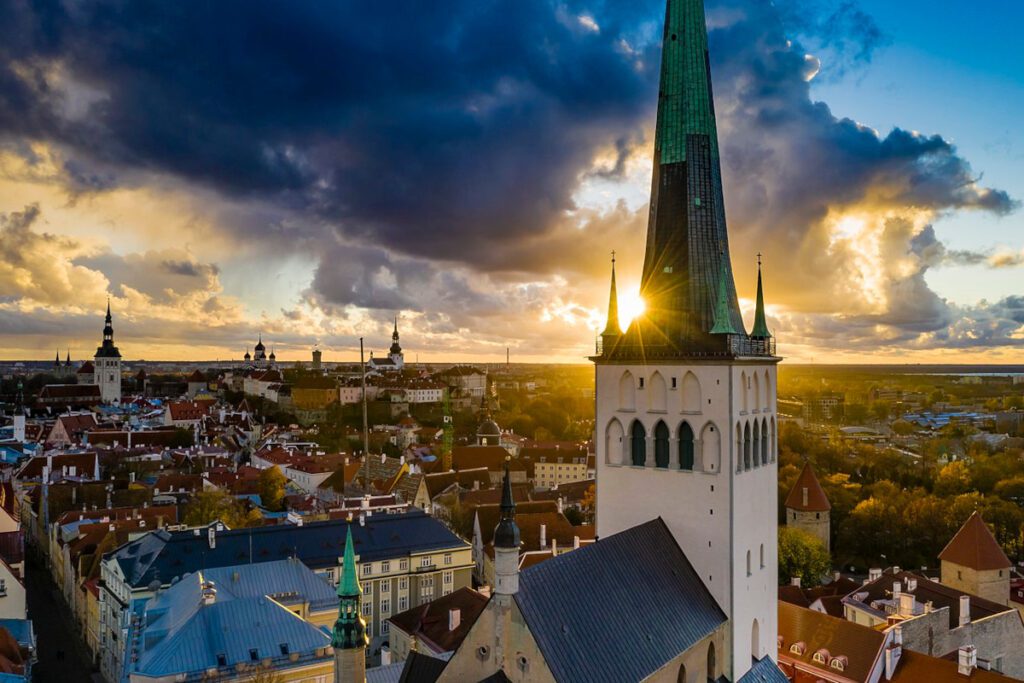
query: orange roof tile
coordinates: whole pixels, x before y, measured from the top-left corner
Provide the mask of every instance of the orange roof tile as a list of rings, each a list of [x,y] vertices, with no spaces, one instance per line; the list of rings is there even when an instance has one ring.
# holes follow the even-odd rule
[[[977,570],[988,570],[1005,569],[1012,566],[1010,562],[982,518],[979,512],[975,511],[939,555],[939,559]]]

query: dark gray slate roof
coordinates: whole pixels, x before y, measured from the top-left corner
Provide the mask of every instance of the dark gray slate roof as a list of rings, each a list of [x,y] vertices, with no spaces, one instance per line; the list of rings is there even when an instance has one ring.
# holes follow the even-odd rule
[[[448,662],[412,651],[410,651],[404,667],[399,678],[399,683],[434,683],[438,678]]]
[[[642,680],[726,622],[725,616],[660,517],[525,570],[520,575],[520,589],[515,599],[555,679],[561,683],[618,683]]]
[[[754,663],[753,667],[745,674],[741,677],[737,683],[788,683],[788,679],[773,660],[768,656]]]
[[[300,526],[284,525],[218,531],[215,537],[215,547],[210,549],[206,529],[197,534],[192,530],[171,532],[164,530],[154,531],[124,545],[106,556],[118,562],[129,584],[139,589],[157,581],[164,585],[186,573],[206,569],[279,560],[296,557],[313,570],[335,567],[343,553],[347,520],[333,520]],[[353,522],[351,526],[355,551],[361,562],[392,558],[415,553],[448,549],[456,550],[469,546],[440,522],[417,508],[408,512],[395,514],[374,514],[366,519],[365,526]]]

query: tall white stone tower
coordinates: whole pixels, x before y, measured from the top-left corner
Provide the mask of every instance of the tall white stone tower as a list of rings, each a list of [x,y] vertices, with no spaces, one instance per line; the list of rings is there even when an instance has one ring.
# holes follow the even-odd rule
[[[752,659],[777,656],[777,594],[776,355],[765,319],[760,269],[754,327],[748,335],[740,313],[730,263],[707,48],[703,0],[667,0],[650,214],[641,290],[647,310],[622,333],[617,316],[614,263],[608,325],[601,337],[596,355],[597,534],[601,538],[660,516],[729,618],[730,658],[725,673],[735,681],[751,668]]]
[[[121,355],[113,340],[112,320],[109,301],[108,302],[102,344],[97,349],[94,359],[95,372],[94,381],[100,388],[101,398],[104,403],[118,403],[121,398]]]

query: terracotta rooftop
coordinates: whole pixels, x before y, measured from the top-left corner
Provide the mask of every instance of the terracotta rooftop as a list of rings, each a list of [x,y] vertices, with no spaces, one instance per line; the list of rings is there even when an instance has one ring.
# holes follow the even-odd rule
[[[463,587],[445,596],[395,615],[390,618],[391,623],[398,628],[424,641],[437,653],[452,651],[457,649],[484,609],[488,601],[487,597],[467,587]],[[449,630],[450,610],[459,610],[459,622],[456,628]]]
[[[830,510],[831,506],[824,491],[809,462],[804,466],[785,502],[785,507],[789,509],[806,512],[825,512]]]
[[[1012,566],[1010,562],[982,518],[979,512],[975,511],[939,555],[939,559],[980,571],[1006,569]]]
[[[831,681],[836,672],[828,666],[831,658],[845,658],[842,674],[844,679],[865,682],[869,680],[877,662],[882,655],[886,638],[885,634],[865,626],[781,601],[778,605],[779,660],[786,672],[793,663],[798,664],[802,671],[819,670]],[[825,655],[825,664],[814,662],[814,654],[820,651]]]
[[[958,670],[958,663],[949,659],[933,657],[904,648],[901,655],[899,664],[891,681],[893,683],[917,683],[924,680],[930,683],[962,683],[966,681],[973,681],[977,683],[995,683],[1008,682],[1014,680],[997,672],[974,668],[969,675],[960,674]]]

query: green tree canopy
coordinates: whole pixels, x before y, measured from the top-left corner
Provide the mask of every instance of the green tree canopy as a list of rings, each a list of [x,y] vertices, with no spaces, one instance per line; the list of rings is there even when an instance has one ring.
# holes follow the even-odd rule
[[[265,508],[272,511],[279,511],[283,509],[284,505],[285,488],[288,480],[276,464],[261,471],[259,476],[258,487],[262,503]]]
[[[788,583],[792,578],[799,577],[803,587],[811,587],[819,585],[822,579],[828,575],[831,569],[831,559],[828,552],[820,540],[802,530],[790,527],[781,526],[778,535],[778,574],[780,583]]]

